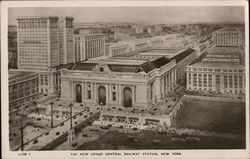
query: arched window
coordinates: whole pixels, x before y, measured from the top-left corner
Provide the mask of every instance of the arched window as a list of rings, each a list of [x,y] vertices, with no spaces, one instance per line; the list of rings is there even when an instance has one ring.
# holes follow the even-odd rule
[[[82,103],[82,86],[79,84],[77,84],[75,88],[76,94],[75,99],[76,97],[76,102],[78,103]]]
[[[132,107],[132,92],[131,88],[127,87],[125,87],[123,91],[123,106],[126,107]]]

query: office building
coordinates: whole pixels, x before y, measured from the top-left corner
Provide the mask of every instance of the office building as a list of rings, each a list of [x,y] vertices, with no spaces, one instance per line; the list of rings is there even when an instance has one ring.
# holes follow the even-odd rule
[[[18,35],[18,69],[22,70],[33,71],[47,71],[48,69],[59,65],[59,46],[58,17],[48,16],[50,17],[21,17],[17,18],[18,22],[17,37]]]
[[[221,29],[212,33],[213,43],[214,41],[215,46],[237,46],[241,45],[242,41],[240,30],[236,28],[224,28],[222,29]]]
[[[104,56],[105,52],[105,39],[103,34],[74,34],[74,53],[75,60],[76,62],[86,60],[92,58],[98,57],[100,56]]]
[[[197,90],[214,92],[227,93],[245,93],[245,89],[246,85],[245,80],[245,69],[243,65],[236,65],[221,63],[204,63],[200,62],[190,66],[187,66],[187,89],[190,90]]]
[[[9,107],[10,111],[13,111],[21,107],[27,106],[31,104],[37,100],[39,96],[38,87],[38,73],[30,72],[14,71],[10,70],[9,73]]]
[[[21,17],[17,18],[18,22],[17,36],[18,50],[18,70],[38,72],[39,74],[39,90],[42,94],[46,96],[48,95],[57,94],[60,89],[59,72],[55,67],[61,64],[71,63],[74,59],[73,49],[73,28],[72,24],[73,18],[69,17],[45,16],[40,16],[36,17]]]
[[[59,20],[59,56],[59,64],[63,64],[72,63],[74,62],[74,58],[73,41],[73,36],[74,32],[73,25],[73,18],[71,17],[60,17]]]

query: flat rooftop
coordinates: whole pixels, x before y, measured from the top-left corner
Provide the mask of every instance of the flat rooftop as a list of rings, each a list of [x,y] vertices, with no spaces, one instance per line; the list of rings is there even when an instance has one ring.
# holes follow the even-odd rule
[[[202,67],[217,68],[228,68],[235,69],[233,68],[238,69],[242,69],[246,68],[242,65],[235,65],[224,63],[208,63],[198,62],[200,63],[196,63],[190,66],[198,67]]]
[[[220,29],[215,32],[220,32],[223,31],[221,32],[226,31],[238,31],[237,28],[233,27],[227,27]]]
[[[30,75],[36,72],[31,72],[21,71],[9,70],[8,74],[9,76],[8,75],[9,80],[10,80],[21,77],[28,75]]]

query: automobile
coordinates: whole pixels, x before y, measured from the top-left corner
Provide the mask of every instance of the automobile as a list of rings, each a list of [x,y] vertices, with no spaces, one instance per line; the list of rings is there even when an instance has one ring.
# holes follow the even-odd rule
[[[56,132],[56,135],[60,135],[60,132]]]
[[[73,147],[77,147],[77,143],[73,143],[72,146]]]
[[[119,111],[122,111],[122,108],[118,108]]]
[[[37,138],[36,140],[33,141],[33,144],[39,143],[38,142]]]
[[[74,124],[77,124],[79,122],[74,122]]]
[[[76,116],[74,116],[73,119],[76,119]]]
[[[94,112],[90,112],[90,115],[94,114],[92,113]]]
[[[87,118],[88,116],[89,115],[85,115],[84,118]]]
[[[45,134],[45,135],[49,135],[49,132],[48,132],[46,133]]]
[[[87,109],[87,113],[88,112],[91,110]]]
[[[82,137],[88,137],[88,135],[86,134],[82,134]]]
[[[92,124],[92,122],[87,122],[87,125],[91,126]]]
[[[172,137],[171,140],[173,142],[186,142],[186,140],[182,138]]]
[[[37,118],[37,121],[41,121],[41,118]]]
[[[153,111],[157,111],[159,109],[155,108],[154,107]]]
[[[82,104],[80,104],[80,106],[85,106]]]
[[[176,98],[174,98],[173,101],[176,101]]]
[[[112,127],[112,124],[108,124],[107,126],[110,127]]]
[[[136,127],[132,128],[132,130],[138,130],[138,128],[134,128]]]
[[[101,109],[99,108],[98,106],[97,110]]]
[[[196,137],[186,137],[185,139],[188,141],[194,141],[199,142],[200,140],[200,138]]]
[[[160,140],[154,139],[153,142],[155,144],[159,144],[160,142]]]
[[[238,97],[238,99],[241,99],[241,97]]]
[[[122,130],[123,126],[122,124],[121,126],[118,127],[121,128]]]
[[[116,107],[112,107],[112,109],[116,109]]]
[[[82,112],[78,114],[81,116],[84,114]]]
[[[168,108],[172,107],[170,106],[172,105],[168,105]]]
[[[109,129],[109,127],[107,126],[101,126],[101,129]]]
[[[135,111],[131,110],[131,113],[135,113]]]
[[[111,109],[107,108],[108,111],[111,111],[109,110]]]

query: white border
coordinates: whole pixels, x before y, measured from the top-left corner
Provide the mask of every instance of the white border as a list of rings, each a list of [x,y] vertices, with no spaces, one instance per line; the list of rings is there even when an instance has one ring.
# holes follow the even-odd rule
[[[228,158],[236,159],[245,158],[243,159],[249,158],[249,98],[246,98],[246,125],[247,129],[246,134],[246,150],[158,150],[156,152],[167,152],[171,154],[173,152],[179,152],[183,155],[179,156],[170,155],[168,156],[105,156],[82,156],[78,154],[81,152],[104,152],[118,152],[116,151],[58,151],[28,151],[29,156],[18,156],[19,152],[15,152],[9,151],[9,143],[8,136],[9,132],[8,125],[8,72],[7,68],[8,62],[7,40],[8,18],[8,8],[11,7],[91,7],[101,7],[114,6],[112,7],[121,6],[245,6],[245,31],[246,35],[245,38],[246,46],[245,44],[246,63],[246,97],[249,97],[249,36],[248,1],[199,1],[194,1],[32,1],[17,1],[1,2],[1,70],[1,85],[2,87],[1,96],[2,106],[1,104],[2,116],[2,152],[3,158],[9,158],[13,159],[24,158],[81,158],[143,158],[188,158]],[[143,150],[138,151],[141,152],[155,152],[156,150]],[[126,151],[121,152],[138,152],[137,150]],[[75,152],[79,155],[75,156],[70,153]]]

